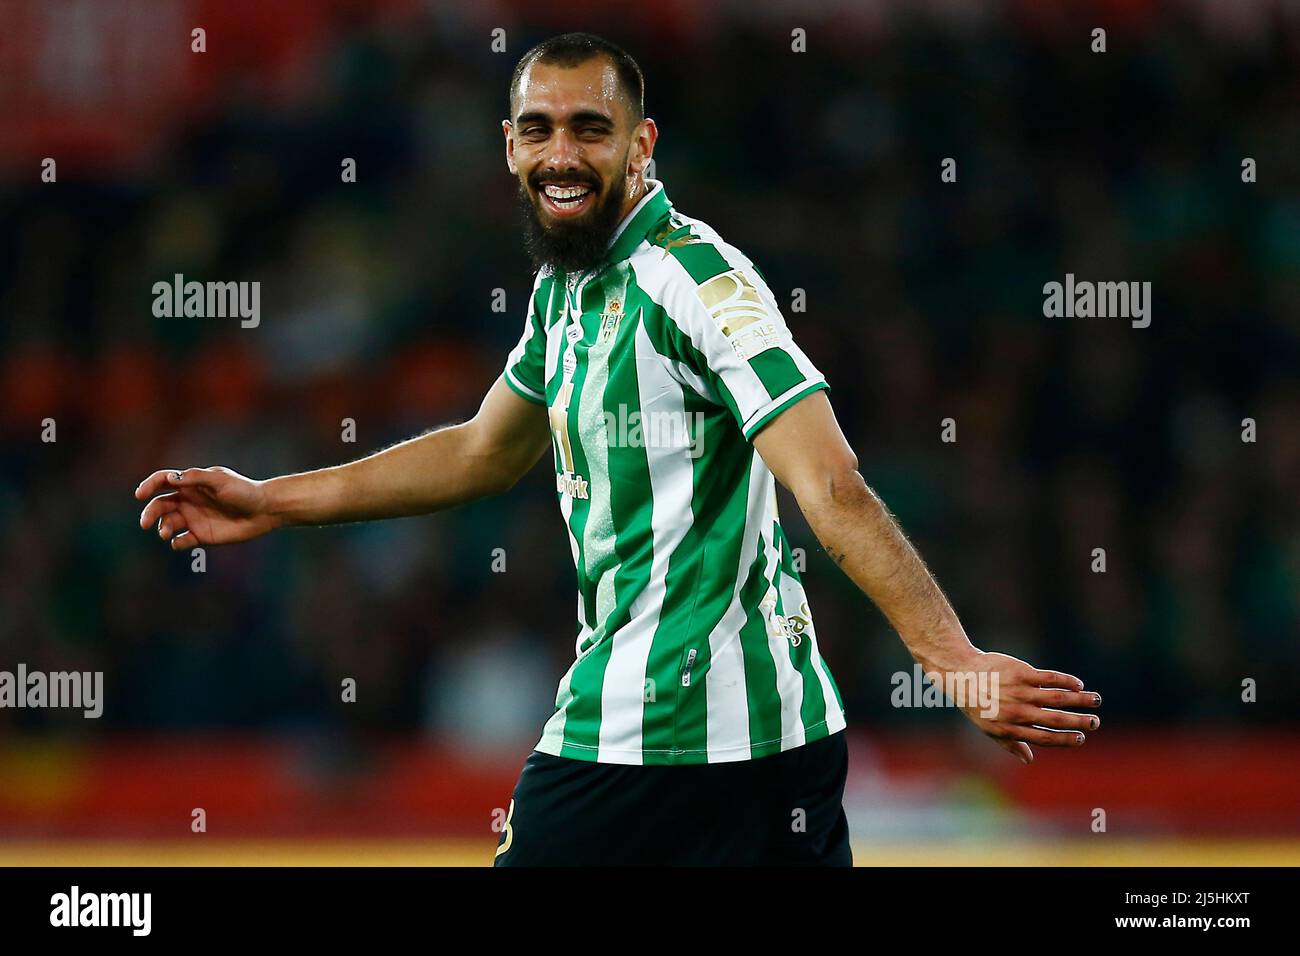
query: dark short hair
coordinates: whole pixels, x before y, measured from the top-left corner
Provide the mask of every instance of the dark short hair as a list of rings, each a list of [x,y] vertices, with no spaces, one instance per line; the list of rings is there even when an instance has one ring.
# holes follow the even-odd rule
[[[550,38],[538,44],[524,54],[514,68],[509,89],[510,116],[514,118],[514,108],[523,72],[536,61],[563,67],[576,67],[597,56],[607,56],[614,66],[624,98],[634,123],[640,122],[644,117],[644,79],[641,69],[634,59],[621,48],[604,38],[585,32],[570,32]]]

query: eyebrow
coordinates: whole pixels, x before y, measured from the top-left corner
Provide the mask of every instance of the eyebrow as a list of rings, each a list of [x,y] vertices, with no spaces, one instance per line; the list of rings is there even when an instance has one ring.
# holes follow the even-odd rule
[[[573,113],[570,121],[575,124],[586,123],[594,123],[612,128],[615,124],[612,117],[597,111],[584,110]],[[529,111],[519,115],[515,124],[520,126],[532,122],[540,122],[548,124],[552,122],[550,115],[542,111]]]

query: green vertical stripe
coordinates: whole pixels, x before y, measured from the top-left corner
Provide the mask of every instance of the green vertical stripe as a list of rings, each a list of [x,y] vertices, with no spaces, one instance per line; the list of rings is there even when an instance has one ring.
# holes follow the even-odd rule
[[[758,536],[755,556],[749,567],[741,593],[742,605],[750,610],[740,633],[745,670],[751,758],[779,752],[782,732],[780,698],[777,689],[777,673],[771,650],[766,622],[760,604],[769,586],[766,570],[766,532]]]
[[[594,579],[589,572],[586,539],[587,525],[590,515],[590,500],[575,497],[571,499],[570,529],[578,546],[577,575],[586,617],[593,629],[579,649],[579,659],[570,681],[571,701],[567,709],[561,756],[592,756],[573,746],[573,742],[594,746],[597,740],[601,711],[600,689],[603,678],[603,661],[594,658],[589,649],[604,635],[599,623]],[[590,469],[580,437],[579,415],[587,370],[586,364],[579,360],[572,379],[574,387],[570,400],[567,419],[575,474],[588,478],[590,488]],[[556,374],[548,391],[548,404],[554,404],[555,396],[565,378],[562,372]],[[561,337],[561,361],[568,344],[567,338]],[[568,296],[567,284],[557,290]],[[556,281],[565,282],[567,278],[561,273]]]
[[[752,357],[749,361],[750,366],[760,379],[770,398],[775,399],[805,380],[805,376],[798,368],[789,353],[779,348],[771,348]]]

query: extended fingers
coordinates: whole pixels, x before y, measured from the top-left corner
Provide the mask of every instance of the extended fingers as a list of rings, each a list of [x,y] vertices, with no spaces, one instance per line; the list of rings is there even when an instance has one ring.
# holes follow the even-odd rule
[[[168,541],[187,528],[187,523],[180,511],[174,511],[161,517],[158,523],[158,535],[163,541]]]
[[[1042,727],[1003,723],[998,723],[985,732],[1003,741],[1011,740],[1051,747],[1069,747],[1082,746],[1086,739],[1084,734],[1071,730],[1054,730]]]
[[[141,513],[140,520],[140,528],[147,528],[155,524],[164,515],[177,511],[180,507],[178,494],[173,492],[156,497],[148,503]]]
[[[1041,727],[1052,729],[1070,731],[1086,731],[1098,729],[1101,721],[1097,716],[1089,714],[1080,714],[1052,708],[1045,708],[1022,702],[1008,701],[1001,704],[994,719],[996,723],[1004,727]]]
[[[1048,688],[1033,687],[1023,688],[1014,696],[1029,703],[1042,707],[1099,707],[1102,701],[1099,694],[1089,691],[1067,691]]]
[[[1073,675],[1053,670],[1041,670],[1025,665],[1006,669],[1001,674],[1008,683],[1000,692],[995,711],[980,711],[979,726],[1004,748],[1027,763],[1032,757],[1031,744],[1049,747],[1079,747],[1086,742],[1086,732],[1100,727],[1100,719],[1092,714],[1082,714],[1063,709],[1072,707],[1093,708],[1101,705],[1101,695],[1084,690],[1084,682]]]
[[[135,497],[141,500],[149,498],[162,488],[195,485],[211,485],[214,478],[222,472],[216,468],[189,468],[187,469],[166,469],[154,472],[136,488]]]
[[[135,497],[140,500],[145,500],[153,496],[161,489],[169,486],[170,482],[169,476],[181,474],[178,469],[162,469],[154,472],[141,482],[135,491]]]
[[[1039,687],[1060,688],[1075,691],[1082,691],[1085,685],[1083,681],[1075,676],[1056,671],[1032,669],[1029,675]]]
[[[1048,708],[1033,708],[1034,713],[1028,723],[1064,730],[1094,730],[1100,727],[1100,718],[1094,715],[1079,714]]]

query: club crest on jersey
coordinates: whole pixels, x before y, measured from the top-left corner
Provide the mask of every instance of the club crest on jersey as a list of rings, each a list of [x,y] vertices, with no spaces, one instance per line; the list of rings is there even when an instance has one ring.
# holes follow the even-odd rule
[[[615,297],[608,303],[607,310],[601,314],[601,321],[597,338],[597,342],[604,343],[612,341],[616,334],[623,314],[623,304],[619,298]]]

